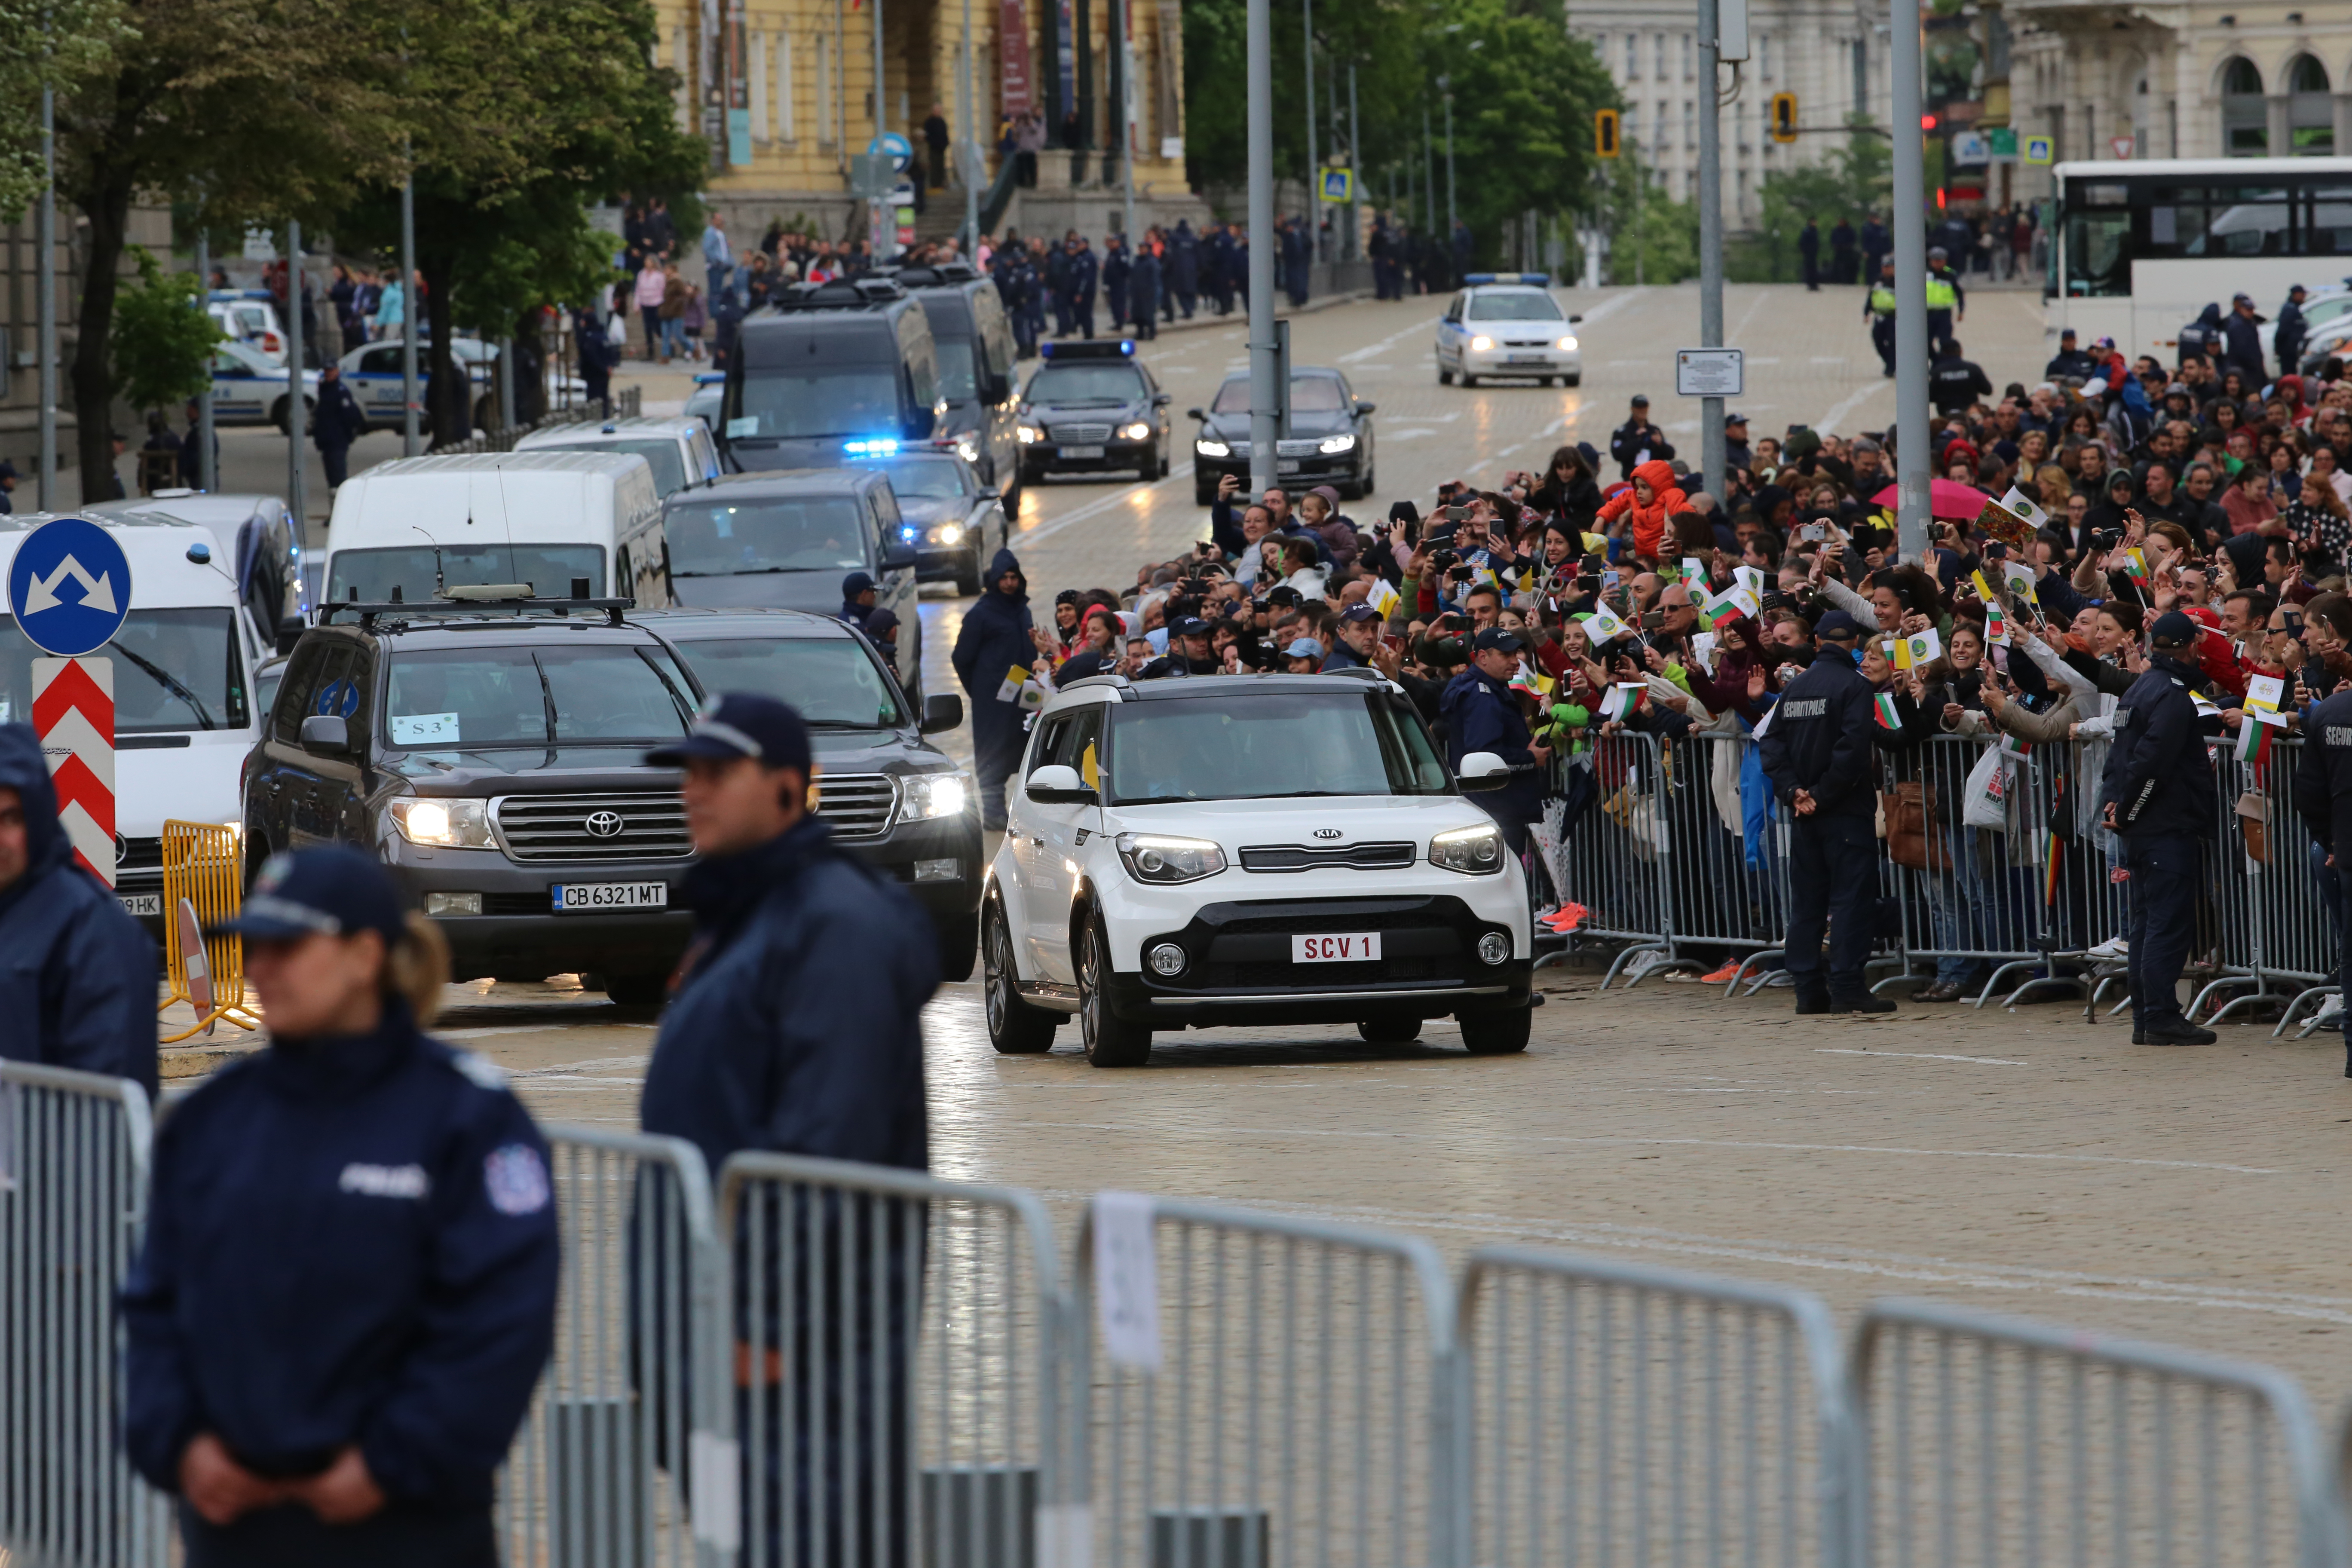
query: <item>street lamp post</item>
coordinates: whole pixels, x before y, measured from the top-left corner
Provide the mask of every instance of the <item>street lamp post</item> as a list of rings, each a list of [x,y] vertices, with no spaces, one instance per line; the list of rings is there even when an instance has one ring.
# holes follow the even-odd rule
[[[215,448],[215,411],[209,372],[197,401],[197,416],[193,438],[198,442],[198,488],[208,492],[218,489]],[[200,284],[199,309],[208,311],[211,269],[208,236],[200,218],[194,243],[195,263]]]
[[[420,422],[417,317],[421,304],[415,283],[416,275],[414,172],[404,179],[401,200],[401,358],[404,415],[403,426],[404,457],[415,457],[420,449]]]
[[[307,519],[304,453],[307,426],[303,383],[305,350],[301,308],[302,279],[302,247],[300,224],[290,219],[286,226],[288,245],[285,333],[288,342],[288,504],[299,530]]]
[[[1724,271],[1721,203],[1720,134],[1717,66],[1719,56],[1720,0],[1698,0],[1698,195],[1701,346],[1710,349],[1724,346]],[[1724,398],[1709,395],[1701,399],[1701,447],[1703,477],[1722,503],[1728,508]]]
[[[45,511],[56,510],[58,459],[57,407],[58,395],[57,303],[54,103],[54,89],[45,82],[41,89],[40,142],[44,183],[37,208],[36,282],[38,289],[37,338],[38,416],[37,505]]]
[[[1282,390],[1278,385],[1277,346],[1275,321],[1275,253],[1278,241],[1274,230],[1274,174],[1272,116],[1271,0],[1246,0],[1246,67],[1249,253],[1247,305],[1251,395],[1251,468],[1253,493],[1262,494],[1277,474],[1277,431]]]
[[[1930,490],[1927,393],[1928,348],[1926,321],[1925,196],[1922,136],[1922,68],[1919,11],[1915,0],[1890,0],[1890,72],[1892,90],[1893,210],[1896,304],[1896,457],[1898,544],[1903,560],[1922,562],[1927,547]]]
[[[1312,25],[1313,0],[1302,0],[1303,35],[1302,81],[1304,91],[1307,171],[1305,219],[1313,258],[1320,260],[1319,190],[1320,164],[1318,151],[1314,72],[1314,36]]]

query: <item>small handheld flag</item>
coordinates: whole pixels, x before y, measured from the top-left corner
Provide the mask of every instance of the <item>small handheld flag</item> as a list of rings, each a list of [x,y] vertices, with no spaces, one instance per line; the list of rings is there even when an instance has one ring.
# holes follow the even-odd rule
[[[2146,586],[2151,584],[2152,576],[2143,550],[2138,547],[2132,547],[2124,552],[2126,574],[2132,583],[2139,586]]]
[[[1585,623],[1589,636],[1595,647],[1632,634],[1632,628],[1604,605],[1596,607]]]
[[[2252,711],[2248,711],[2241,727],[2235,752],[2240,760],[2249,764],[2258,776],[2270,756],[2273,725],[2263,721]]]
[[[1897,639],[1894,644],[1893,661],[1896,669],[1906,670],[1923,668],[1942,655],[1939,635],[1932,628],[1916,635]]]
[[[1890,694],[1878,692],[1874,699],[1874,716],[1878,726],[1890,731],[1900,731],[1901,724],[1895,699]]]
[[[2246,710],[2273,714],[2278,713],[2284,692],[2284,677],[2258,675],[2249,678],[2243,706]]]
[[[1980,569],[1971,571],[1971,583],[1980,601],[1990,608],[1997,605],[1999,601]]]
[[[2000,500],[2000,505],[2007,510],[2026,521],[2037,530],[2050,525],[2049,516],[2041,507],[2026,497],[2020,488],[2013,484]]]
[[[1376,579],[1367,596],[1367,602],[1385,619],[1391,615],[1402,597],[1398,590],[1384,579]]]
[[[1988,600],[1987,605],[1986,639],[1993,645],[2007,645],[2011,638],[2008,621],[1998,602]]]

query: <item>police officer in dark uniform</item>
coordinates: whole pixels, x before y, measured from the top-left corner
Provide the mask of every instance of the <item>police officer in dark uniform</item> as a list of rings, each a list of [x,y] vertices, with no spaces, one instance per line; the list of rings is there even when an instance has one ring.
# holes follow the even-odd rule
[[[343,845],[273,857],[228,929],[246,940],[246,971],[272,1025],[269,1047],[218,1072],[162,1124],[155,1149],[148,1237],[121,1293],[128,1343],[125,1445],[147,1480],[177,1496],[188,1568],[331,1564],[494,1566],[493,1482],[551,1349],[559,1245],[544,1142],[498,1068],[424,1034],[448,973],[447,948],[423,916],[403,914],[396,889],[376,858]]]
[[[1524,854],[1528,825],[1541,814],[1542,768],[1549,762],[1550,748],[1537,744],[1509,684],[1518,667],[1525,644],[1516,632],[1490,626],[1474,638],[1470,664],[1455,676],[1440,699],[1440,713],[1445,724],[1450,770],[1459,775],[1463,759],[1474,752],[1493,752],[1512,767],[1512,779],[1502,789],[1475,792],[1471,798],[1496,819],[1513,855]]]
[[[2305,710],[2301,754],[2294,783],[2294,802],[2317,845],[2326,854],[2328,871],[2347,892],[2352,892],[2352,686],[2347,686]],[[2345,951],[2339,963],[2338,984],[2352,997],[2352,929],[2340,933]],[[2352,1079],[2352,1009],[2343,1014],[2347,1052],[2346,1076]]]
[[[1816,658],[1780,696],[1760,742],[1761,763],[1790,823],[1790,909],[1783,962],[1795,982],[1797,1014],[1894,1013],[1897,1004],[1869,993],[1865,973],[1877,888],[1873,690],[1857,668],[1857,651],[1864,630],[1850,615],[1833,609],[1815,626]],[[1822,973],[1824,921],[1831,942],[1827,979]]]
[[[920,1016],[940,973],[925,913],[902,887],[839,847],[809,804],[813,755],[807,726],[791,707],[761,695],[725,693],[706,708],[685,739],[646,755],[652,765],[686,767],[682,797],[698,863],[684,889],[698,922],[648,1066],[640,1108],[644,1131],[691,1141],[715,1173],[738,1151],[763,1151],[927,1171],[928,1131]],[[746,1542],[747,1562],[818,1563],[828,1559],[809,1542],[812,1519],[836,1539],[870,1542],[856,1563],[906,1563],[906,1428],[894,1394],[906,1388],[919,1289],[919,1206],[877,1204],[861,1225],[831,1202],[796,1194],[787,1247],[772,1209],[763,1252],[769,1280],[738,1280],[735,1342],[764,1348],[763,1366],[739,1369],[739,1426],[765,1466],[745,1487],[745,1509],[769,1531],[796,1530],[793,1542]]]
[[[1990,397],[1994,387],[1981,366],[1963,357],[1961,345],[1957,340],[1947,339],[1934,348],[1937,355],[1929,372],[1929,395],[1939,416],[1946,416],[1964,411],[1979,397]]]
[[[2150,630],[2150,667],[2126,689],[2114,715],[2115,737],[2099,785],[2104,821],[2123,839],[2129,879],[2127,948],[2135,1044],[2170,1045],[2211,1044],[2218,1037],[2189,1023],[2180,1010],[2175,990],[2189,950],[2201,883],[2201,840],[2217,833],[2218,795],[2190,687],[2200,677],[2193,652],[2200,629],[2188,616],[2174,610],[2158,616]]]
[[[1895,321],[1897,306],[1893,262],[1890,257],[1879,264],[1878,274],[1873,280],[1864,303],[1864,314],[1869,319],[1871,338],[1887,377],[1892,378],[1896,374]]]

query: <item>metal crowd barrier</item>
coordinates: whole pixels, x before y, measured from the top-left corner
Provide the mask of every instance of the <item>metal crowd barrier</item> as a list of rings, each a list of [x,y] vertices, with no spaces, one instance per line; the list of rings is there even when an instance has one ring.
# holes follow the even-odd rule
[[[1095,1335],[1075,1337],[1080,1433],[1076,1495],[1092,1503],[1095,1553],[1087,1560],[1115,1568],[1362,1568],[1425,1563],[1453,1568],[1467,1563],[1457,1446],[1461,1436],[1452,1282],[1426,1240],[1358,1226],[1129,1194],[1123,1231],[1105,1225],[1101,1200],[1080,1223],[1074,1273],[1081,1323],[1094,1324],[1097,1300],[1122,1331],[1101,1336],[1109,1364],[1097,1368]]]
[[[1856,1531],[1856,1568],[2007,1568],[2007,1564],[2063,1562],[2076,1568],[2126,1568],[2128,1563],[2294,1563],[2297,1568],[2335,1568],[2342,1562],[2341,1511],[2326,1451],[2298,1384],[2271,1368],[1925,1302],[1884,1300],[1870,1307],[1854,1334],[1850,1381],[1865,1457]]]
[[[1569,938],[1571,952],[1589,940],[1623,942],[1602,982],[1604,990],[1634,954],[1649,951],[1673,956],[1672,888],[1662,868],[1671,847],[1658,803],[1662,780],[1660,746],[1648,733],[1626,732],[1598,737],[1560,768],[1559,787],[1565,802],[1550,877],[1562,900],[1584,904],[1588,913]]]
[[[1827,1305],[1808,1292],[1513,1247],[1488,1247],[1472,1254],[1463,1276],[1459,1313],[1471,1420],[1465,1499],[1471,1521],[1468,1564],[1542,1568],[1557,1563],[1844,1565],[1853,1454],[1843,1349]]]
[[[683,1140],[554,1124],[546,1130],[562,1248],[554,1352],[501,1475],[498,1526],[508,1563],[627,1568],[710,1563],[698,1545],[715,1532],[708,1510],[733,1503],[732,1477],[696,1472],[696,1458],[712,1445],[712,1415],[726,1404],[719,1312],[722,1262],[706,1166],[697,1148]]]
[[[2223,747],[2216,762],[2220,818],[2210,864],[2217,973],[2192,1002],[2191,1013],[2233,992],[2207,1016],[2206,1022],[2264,1005],[2282,1007],[2281,1027],[2304,994],[2334,984],[2341,949],[2341,914],[2326,898],[2335,879],[2293,803],[2293,781],[2304,742],[2278,738],[2259,769]]]
[[[130,1080],[0,1059],[0,1561],[37,1565],[161,1565],[173,1537],[169,1504],[134,1474],[118,1439],[123,1342],[114,1299],[144,1231],[151,1140],[150,1109],[143,1089]]]
[[[719,1221],[724,1246],[730,1392],[715,1414],[727,1442],[710,1446],[740,1495],[723,1532],[714,1507],[709,1536],[730,1562],[776,1568],[873,1563],[900,1568],[1025,1568],[1059,1550],[1050,1536],[1068,1519],[1061,1376],[1070,1310],[1045,1206],[1024,1190],[937,1180],[919,1173],[772,1154],[738,1153],[720,1172]]]
[[[163,907],[168,992],[158,1011],[183,1001],[195,1008],[195,1021],[185,1032],[163,1037],[163,1045],[184,1040],[223,1020],[250,1032],[261,1020],[246,1003],[241,938],[232,933],[200,939],[193,953],[179,912],[184,900],[193,911],[199,932],[236,918],[241,907],[244,870],[240,833],[234,826],[168,819],[162,827]]]

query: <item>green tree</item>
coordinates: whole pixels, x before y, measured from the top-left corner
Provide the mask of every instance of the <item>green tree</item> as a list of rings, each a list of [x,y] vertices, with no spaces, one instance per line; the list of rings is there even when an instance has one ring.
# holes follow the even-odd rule
[[[121,13],[124,25],[105,61],[60,100],[58,110],[58,192],[85,220],[79,257],[78,335],[69,369],[79,460],[86,473],[105,473],[111,465],[110,409],[116,387],[112,336],[130,209],[135,196],[154,191],[198,195],[207,221],[217,225],[293,216],[312,223],[330,213],[356,182],[387,172],[399,148],[399,106],[385,69],[388,58],[368,12],[321,0],[127,0]]]
[[[210,382],[210,359],[223,333],[204,305],[204,281],[192,272],[163,272],[149,249],[131,247],[140,282],[122,290],[116,308],[113,339],[113,371],[120,395],[136,408],[173,408],[203,392]]]
[[[1759,188],[1760,221],[1755,233],[1727,258],[1727,273],[1741,281],[1780,281],[1796,278],[1800,264],[1798,238],[1809,219],[1820,223],[1824,237],[1841,218],[1851,222],[1858,228],[1870,214],[1887,214],[1891,192],[1891,152],[1885,137],[1856,127],[1845,144],[1817,163],[1768,174]]]
[[[609,237],[593,235],[584,205],[623,194],[688,189],[707,169],[708,148],[675,126],[675,76],[646,64],[656,22],[644,0],[539,0],[520,7],[498,0],[452,0],[439,7],[412,14],[399,71],[413,110],[408,130],[415,169],[417,261],[425,283],[422,322],[430,348],[427,406],[435,442],[462,438],[468,426],[469,383],[453,363],[448,343],[458,328],[497,335],[516,334],[542,306],[583,302],[609,277]],[[341,238],[390,249],[398,240],[397,179],[368,187],[343,208],[337,232]]]
[[[1694,202],[1673,200],[1660,179],[1641,163],[1638,153],[1629,148],[1595,189],[1594,201],[1602,216],[1601,226],[1609,238],[1607,271],[1610,281],[1622,286],[1640,279],[1644,284],[1672,284],[1697,276],[1697,208]]]
[[[128,41],[127,29],[118,0],[0,0],[0,218],[13,220],[38,195],[45,183],[39,151],[39,101],[45,80],[61,98],[70,96],[82,83],[105,71],[115,50]]]

